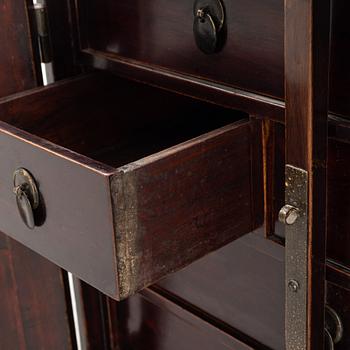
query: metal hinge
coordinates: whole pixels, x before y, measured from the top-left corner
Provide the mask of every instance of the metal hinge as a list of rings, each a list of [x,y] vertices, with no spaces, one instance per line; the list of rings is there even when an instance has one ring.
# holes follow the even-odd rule
[[[40,55],[41,67],[43,75],[44,85],[54,82],[53,61],[52,45],[51,41],[50,30],[46,1],[44,0],[34,0],[33,5],[35,14],[36,30],[38,39],[38,43]]]

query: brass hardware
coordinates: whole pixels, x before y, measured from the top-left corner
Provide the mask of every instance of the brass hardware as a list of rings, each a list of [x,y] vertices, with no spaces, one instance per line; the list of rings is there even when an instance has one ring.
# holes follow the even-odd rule
[[[225,14],[223,5],[221,0],[196,0],[194,6],[194,19],[193,30],[197,46],[203,53],[210,54],[217,52],[223,45],[225,37]]]
[[[14,180],[14,186],[13,191],[16,196],[16,201],[19,213],[23,221],[29,229],[34,229],[35,225],[34,210],[38,208],[39,204],[39,193],[35,181],[30,173],[26,169],[20,168],[14,172],[13,182]]]
[[[286,205],[282,208],[279,214],[279,220],[286,224],[285,264],[286,278],[285,288],[286,292],[285,320],[286,338],[286,350],[307,349],[307,290],[308,282],[307,278],[308,240],[307,223],[308,179],[308,174],[305,170],[288,165],[286,165],[285,173],[286,177],[285,190],[285,201]]]

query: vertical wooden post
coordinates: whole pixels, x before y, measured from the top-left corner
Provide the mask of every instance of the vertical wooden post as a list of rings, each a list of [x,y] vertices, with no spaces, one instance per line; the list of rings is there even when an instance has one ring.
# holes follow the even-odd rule
[[[326,237],[326,182],[327,136],[328,90],[329,49],[330,31],[330,0],[285,0],[285,87],[286,109],[286,164],[306,171],[308,189],[307,194],[306,216],[307,222],[305,233],[306,237],[307,247],[305,255],[307,284],[306,289],[305,322],[305,343],[301,348],[309,350],[319,350],[324,348],[324,314],[325,292],[325,259]],[[292,338],[287,325],[287,349],[297,349],[294,344],[290,344]],[[290,317],[286,308],[286,321]],[[287,285],[287,299],[288,297],[288,283]]]

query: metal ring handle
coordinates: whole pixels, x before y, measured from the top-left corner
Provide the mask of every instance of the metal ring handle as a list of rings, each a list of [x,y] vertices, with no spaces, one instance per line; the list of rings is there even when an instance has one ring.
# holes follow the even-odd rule
[[[332,337],[329,331],[325,327],[325,335],[326,341],[328,344],[328,349],[330,350],[334,350],[334,342]]]
[[[34,229],[35,225],[34,210],[38,208],[39,204],[39,193],[34,179],[30,173],[26,169],[20,168],[14,172],[13,180],[14,184],[13,192],[16,196],[16,200],[17,206],[20,216],[22,220],[29,229]]]
[[[206,54],[212,54],[218,51],[221,47],[225,36],[220,32],[224,32],[225,16],[224,8],[221,0],[195,0],[193,11],[194,16],[193,31],[197,47]]]
[[[194,20],[193,29],[195,37],[195,41],[199,49],[206,54],[211,54],[216,51],[218,39],[217,34],[217,30],[213,19],[211,15],[204,9],[199,9],[197,14]]]
[[[336,344],[342,339],[344,331],[343,324],[341,319],[335,310],[328,305],[326,305],[326,315],[328,315],[330,319],[328,319],[328,326],[326,323],[328,333],[332,334],[332,338],[335,345]],[[331,326],[330,323],[331,320],[333,328],[332,326],[331,330],[329,327]]]

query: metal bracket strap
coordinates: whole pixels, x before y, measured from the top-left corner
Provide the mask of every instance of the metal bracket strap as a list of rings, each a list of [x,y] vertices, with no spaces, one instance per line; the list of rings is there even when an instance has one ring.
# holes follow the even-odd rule
[[[286,240],[285,253],[285,284],[286,295],[285,314],[286,338],[286,350],[307,350],[307,307],[308,275],[307,273],[308,259],[308,174],[305,170],[286,164],[285,173],[285,201],[286,205],[280,211],[279,219],[286,224],[285,229]]]

